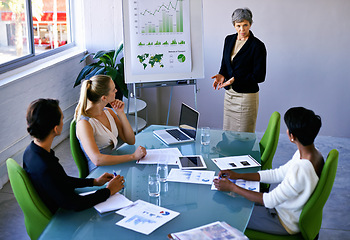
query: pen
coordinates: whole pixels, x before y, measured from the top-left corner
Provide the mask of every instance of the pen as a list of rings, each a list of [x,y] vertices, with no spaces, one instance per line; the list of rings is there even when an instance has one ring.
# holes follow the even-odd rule
[[[223,175],[219,176],[219,179],[225,178],[228,176],[225,174],[221,174]],[[234,183],[236,182],[236,180],[227,178],[228,180]]]
[[[117,174],[115,170],[113,170],[113,173],[116,178]]]

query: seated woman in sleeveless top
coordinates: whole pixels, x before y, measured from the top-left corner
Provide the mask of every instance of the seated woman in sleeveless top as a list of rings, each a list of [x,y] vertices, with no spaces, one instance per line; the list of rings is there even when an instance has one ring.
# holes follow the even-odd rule
[[[79,102],[75,112],[75,119],[77,123],[76,128],[76,135],[85,154],[88,160],[89,170],[91,171],[97,166],[108,165],[112,165],[140,159],[146,155],[146,149],[140,145],[133,154],[125,155],[112,155],[106,154],[112,149],[117,148],[118,136],[125,142],[131,145],[135,144],[135,136],[131,126],[124,112],[124,102],[115,99],[116,88],[114,82],[109,76],[103,75],[96,75],[89,80],[85,80],[82,84]],[[111,108],[105,107],[109,103],[115,111],[115,113]]]

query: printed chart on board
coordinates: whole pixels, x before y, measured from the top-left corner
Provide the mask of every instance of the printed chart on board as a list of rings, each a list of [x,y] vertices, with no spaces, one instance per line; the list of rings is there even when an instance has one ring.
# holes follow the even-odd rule
[[[190,32],[190,0],[129,0],[130,29],[130,39],[132,47],[131,50],[131,60],[132,72],[134,75],[155,74],[182,73],[189,72],[192,70]]]

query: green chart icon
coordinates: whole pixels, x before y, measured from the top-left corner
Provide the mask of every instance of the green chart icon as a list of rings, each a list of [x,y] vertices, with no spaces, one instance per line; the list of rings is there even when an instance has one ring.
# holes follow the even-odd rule
[[[186,58],[185,55],[181,54],[179,55],[178,56],[178,61],[182,63],[185,62]]]

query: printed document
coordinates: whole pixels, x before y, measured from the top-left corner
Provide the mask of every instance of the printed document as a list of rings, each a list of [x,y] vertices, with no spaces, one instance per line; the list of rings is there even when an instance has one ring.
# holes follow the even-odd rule
[[[260,182],[258,181],[247,181],[242,179],[232,180],[234,179],[229,179],[230,181],[234,183],[238,186],[246,189],[249,190],[257,192],[261,191],[260,190]],[[211,187],[211,190],[217,190],[217,189],[213,183]],[[217,179],[218,177],[219,176],[215,176],[214,179]]]
[[[224,222],[220,222],[219,221],[209,224],[196,228],[185,231],[174,233],[168,235],[169,239],[180,240],[191,240],[195,239],[208,240],[216,239],[225,240],[237,239],[238,240],[248,240],[248,239],[243,233]]]
[[[119,193],[116,193],[108,198],[107,200],[96,205],[94,207],[98,212],[103,213],[107,212],[112,211],[126,207],[132,204],[133,202],[131,201],[123,195]],[[92,192],[87,192],[79,194],[82,196],[90,194],[95,192],[97,191],[90,191]]]
[[[168,176],[167,181],[180,182],[186,183],[205,184],[211,185],[213,181],[215,173],[214,171],[194,170],[189,170],[171,169],[171,170]]]
[[[148,235],[161,226],[174,218],[179,215],[179,213],[156,205],[141,200],[137,200],[131,206],[116,212],[116,213],[126,217],[115,224],[122,227],[123,227]]]
[[[253,167],[259,167],[260,165],[254,158],[249,155],[245,155],[241,156],[235,156],[219,158],[212,159],[213,162],[218,166],[220,170],[233,169],[237,169]]]
[[[166,163],[169,165],[178,165],[179,157],[182,156],[182,155],[178,148],[165,148],[163,149],[151,149],[147,150],[147,155],[142,159],[137,161],[138,164],[151,164]]]

